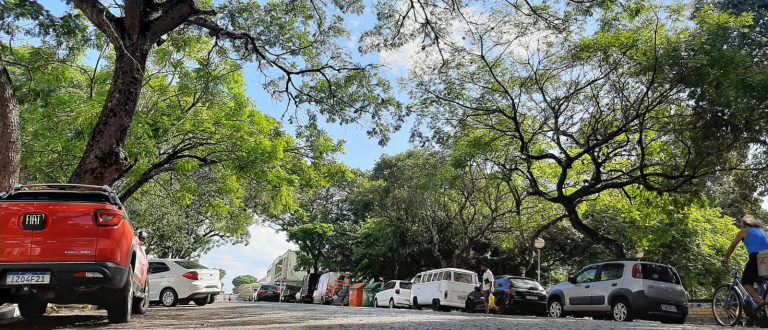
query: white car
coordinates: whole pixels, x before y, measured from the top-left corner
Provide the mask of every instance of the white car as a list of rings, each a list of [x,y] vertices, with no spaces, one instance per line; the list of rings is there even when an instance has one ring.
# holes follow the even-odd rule
[[[195,261],[187,260],[158,259],[149,261],[149,274],[150,302],[158,302],[167,307],[173,307],[179,304],[185,305],[191,301],[199,306],[203,306],[215,300],[215,296],[221,292],[220,271],[213,269],[209,269]]]
[[[410,299],[412,284],[411,282],[407,281],[394,280],[387,283],[382,287],[381,291],[376,294],[374,298],[374,306],[379,307],[388,306],[389,308],[402,307],[410,307]]]
[[[616,321],[631,321],[636,318],[660,321],[666,323],[684,323],[688,315],[687,295],[682,285],[677,271],[669,265],[633,260],[622,259],[589,265],[570,277],[568,282],[557,284],[549,293],[547,310],[551,317],[562,317],[566,315],[588,315],[609,316]]]
[[[430,306],[435,310],[447,310],[464,308],[468,296],[478,285],[477,273],[467,270],[452,268],[444,268],[423,272],[418,274],[414,277],[411,292],[411,299],[412,307],[418,309],[424,306]]]

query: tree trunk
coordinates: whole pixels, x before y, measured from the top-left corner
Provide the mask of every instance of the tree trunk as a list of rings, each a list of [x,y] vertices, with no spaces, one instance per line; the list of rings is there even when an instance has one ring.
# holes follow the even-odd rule
[[[576,208],[576,205],[564,205],[569,221],[573,227],[575,229],[595,242],[611,250],[617,258],[625,258],[626,256],[623,245],[619,242],[610,237],[603,235],[585,224],[581,219]]]
[[[116,62],[110,90],[97,123],[92,132],[85,151],[75,171],[69,181],[73,183],[101,185],[112,185],[124,175],[129,166],[128,158],[123,149],[137,106],[143,82],[143,74],[148,54],[148,47],[134,47],[138,49],[116,49]]]
[[[0,192],[5,191],[9,191],[17,184],[19,179],[21,148],[20,125],[20,111],[13,88],[11,77],[0,56]]]

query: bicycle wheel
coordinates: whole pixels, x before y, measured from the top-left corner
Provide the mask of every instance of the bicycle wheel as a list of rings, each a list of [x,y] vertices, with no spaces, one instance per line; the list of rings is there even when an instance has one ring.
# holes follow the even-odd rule
[[[717,323],[723,326],[735,326],[740,321],[743,311],[739,298],[739,293],[728,285],[723,285],[716,290],[713,297],[712,306],[713,315]]]

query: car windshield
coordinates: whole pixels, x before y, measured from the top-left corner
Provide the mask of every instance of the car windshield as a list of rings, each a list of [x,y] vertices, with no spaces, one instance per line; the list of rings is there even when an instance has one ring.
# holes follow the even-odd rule
[[[403,289],[411,289],[412,287],[412,283],[410,282],[400,282],[400,288]]]
[[[454,280],[455,282],[464,283],[468,283],[472,284],[473,282],[473,278],[472,274],[459,272],[454,272]]]
[[[522,279],[510,278],[511,283],[514,288],[525,289],[543,290],[543,288],[540,284],[535,281],[526,279]]]
[[[260,290],[276,290],[277,288],[277,286],[273,285],[262,285],[260,288]]]
[[[646,280],[651,280],[676,284],[680,284],[681,282],[675,271],[671,267],[663,265],[649,264],[644,263],[642,266],[642,278]]]
[[[178,261],[173,261],[177,264],[182,267],[186,269],[209,269],[196,261],[190,260],[176,260]]]

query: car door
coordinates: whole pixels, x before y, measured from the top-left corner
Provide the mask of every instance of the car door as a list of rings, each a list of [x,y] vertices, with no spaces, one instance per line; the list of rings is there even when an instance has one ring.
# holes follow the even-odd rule
[[[606,312],[610,311],[610,307],[608,304],[608,298],[612,291],[620,287],[623,276],[624,269],[624,265],[620,263],[605,264],[601,265],[596,281],[591,284],[592,293],[591,294],[591,301],[592,309],[596,311],[602,311]]]
[[[164,288],[172,286],[172,281],[170,276],[171,272],[171,268],[164,262],[160,261],[150,261],[148,273],[150,297],[150,301],[158,301],[160,292]]]
[[[394,291],[395,283],[394,281],[390,281],[384,285],[380,293],[378,300],[379,305],[382,306],[386,306],[391,298]]]
[[[413,285],[411,291],[411,295],[409,299],[410,303],[412,303],[414,298],[418,299],[418,295],[421,290],[423,278],[424,275],[421,273],[416,275],[413,279]]]
[[[593,265],[583,269],[575,275],[575,280],[572,287],[564,290],[564,293],[566,297],[566,309],[570,311],[585,311],[590,309],[591,301],[591,288],[598,272],[598,265]]]

